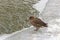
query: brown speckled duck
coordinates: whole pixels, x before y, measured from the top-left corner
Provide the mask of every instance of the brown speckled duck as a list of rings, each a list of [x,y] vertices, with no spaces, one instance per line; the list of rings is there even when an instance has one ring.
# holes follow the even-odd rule
[[[38,28],[45,27],[49,27],[46,25],[48,24],[44,22],[40,19],[36,17],[32,16],[30,16],[29,19],[30,23],[37,29],[34,31],[38,31],[40,29]]]

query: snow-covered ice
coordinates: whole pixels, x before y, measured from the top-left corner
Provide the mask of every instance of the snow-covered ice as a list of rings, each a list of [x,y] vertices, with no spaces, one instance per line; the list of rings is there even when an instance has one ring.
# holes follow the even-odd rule
[[[33,6],[33,8],[34,8],[40,12],[41,14],[42,12],[43,11],[45,7],[47,2],[49,1],[47,0],[42,0],[40,1]]]
[[[10,36],[10,34],[3,34],[5,35],[0,35],[0,40],[3,40]]]

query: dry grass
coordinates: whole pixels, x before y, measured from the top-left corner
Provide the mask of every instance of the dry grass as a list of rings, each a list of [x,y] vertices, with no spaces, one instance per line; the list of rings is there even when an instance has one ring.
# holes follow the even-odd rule
[[[25,27],[28,27],[28,23],[27,20],[30,15],[34,15],[38,16],[37,12],[38,14],[38,11],[33,8],[32,9],[32,4],[36,3],[38,1],[36,0],[37,1],[33,0],[34,1],[28,0],[0,0],[0,34],[5,33],[11,33],[19,30]]]

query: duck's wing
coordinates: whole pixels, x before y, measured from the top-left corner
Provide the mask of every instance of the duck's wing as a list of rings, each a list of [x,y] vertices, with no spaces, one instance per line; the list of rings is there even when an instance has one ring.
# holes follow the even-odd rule
[[[45,25],[46,23],[41,20],[42,19],[36,18],[34,21],[36,24]]]

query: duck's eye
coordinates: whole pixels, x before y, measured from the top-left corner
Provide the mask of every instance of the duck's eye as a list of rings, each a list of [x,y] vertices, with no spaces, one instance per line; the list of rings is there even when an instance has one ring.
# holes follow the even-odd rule
[[[29,18],[29,19],[33,19],[35,17],[32,16],[30,17]]]

